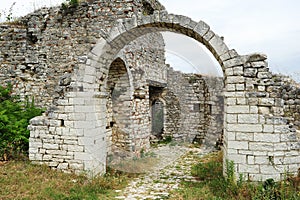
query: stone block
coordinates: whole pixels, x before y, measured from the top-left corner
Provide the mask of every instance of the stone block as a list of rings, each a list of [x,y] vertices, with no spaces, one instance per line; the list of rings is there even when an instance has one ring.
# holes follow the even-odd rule
[[[83,152],[84,151],[84,147],[83,146],[75,145],[67,145],[67,150],[73,152]]]
[[[236,91],[244,91],[245,89],[245,85],[243,84],[236,84]]]
[[[256,114],[238,114],[238,123],[243,124],[257,124],[258,122],[258,115]]]
[[[255,163],[255,157],[251,155],[247,155],[247,164],[250,165],[254,165]],[[255,172],[254,171],[254,173],[255,173]]]
[[[246,155],[230,155],[229,160],[233,161],[236,166],[239,166],[236,164],[241,164],[246,163]]]
[[[68,163],[59,163],[57,167],[57,169],[62,170],[63,170],[66,169],[64,170],[68,169],[69,165]]]
[[[274,131],[274,125],[263,124],[263,132],[266,133],[273,133]]]
[[[250,109],[249,110],[249,106],[245,105],[244,106],[240,105],[238,106],[228,106],[227,109],[227,113],[235,114],[244,113],[249,113]]]
[[[253,135],[255,134],[252,133],[236,133],[236,140],[241,141],[253,141],[253,137],[255,137]]]
[[[259,114],[268,115],[270,114],[270,107],[261,106],[259,107],[258,108],[258,112]]]
[[[59,149],[59,145],[58,144],[48,143],[43,143],[43,147],[44,149],[53,150],[58,150]]]
[[[69,165],[71,169],[78,170],[83,170],[84,168],[84,167],[83,163],[75,163],[71,162]]]
[[[245,78],[242,76],[228,76],[226,80],[227,84],[230,84],[243,83],[245,82]]]
[[[255,135],[254,133],[254,141],[261,142],[273,143],[280,142],[280,135],[278,134],[261,133],[256,133]]]
[[[249,149],[255,151],[262,151],[263,154],[265,154],[265,152],[272,151],[274,151],[274,145],[273,143],[259,142],[249,142]]]
[[[243,76],[244,72],[243,66],[236,66],[238,67],[233,67],[234,75],[237,76]]]
[[[236,105],[237,104],[236,101],[237,103],[236,99],[237,98],[227,98],[225,104],[228,105]]]
[[[259,165],[244,164],[242,163],[243,164],[238,164],[239,173],[259,173],[260,171]]]
[[[235,149],[241,150],[239,149],[247,150],[248,148],[248,141],[230,141],[229,139],[228,143],[228,147]]]
[[[268,165],[269,163],[269,161],[268,156],[255,156],[255,164],[260,165]]]
[[[235,114],[226,114],[226,120],[228,123],[235,124],[237,123],[237,116],[239,115]]]
[[[228,124],[227,129],[227,131],[234,132],[240,132],[253,133],[262,132],[262,125],[260,124]]]

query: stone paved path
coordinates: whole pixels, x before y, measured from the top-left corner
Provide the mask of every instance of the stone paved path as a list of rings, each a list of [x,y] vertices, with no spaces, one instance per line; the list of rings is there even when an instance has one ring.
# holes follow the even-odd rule
[[[200,157],[212,151],[213,150],[208,149],[191,147],[183,146],[178,146],[164,145],[166,146],[161,146],[153,150],[153,151],[160,159],[159,163],[154,167],[154,170],[144,175],[141,175],[130,182],[128,186],[122,191],[116,191],[120,194],[115,199],[136,200],[149,199],[166,199],[169,195],[172,190],[178,189],[181,181],[183,180],[196,181],[191,175],[190,177],[191,166],[196,163],[197,163]]]

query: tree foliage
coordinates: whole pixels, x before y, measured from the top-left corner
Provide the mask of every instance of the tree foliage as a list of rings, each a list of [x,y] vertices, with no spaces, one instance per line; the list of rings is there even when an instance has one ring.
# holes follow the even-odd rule
[[[42,114],[43,110],[39,108],[35,107],[33,98],[30,102],[27,98],[26,102],[21,102],[17,96],[12,95],[12,85],[7,85],[6,87],[0,86],[0,160],[17,159],[28,153],[29,139],[30,132],[27,128],[30,119],[34,117]]]

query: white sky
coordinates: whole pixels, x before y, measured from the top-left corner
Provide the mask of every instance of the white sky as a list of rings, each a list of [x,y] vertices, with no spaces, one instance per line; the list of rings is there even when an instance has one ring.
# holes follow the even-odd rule
[[[300,0],[210,0],[159,0],[166,8],[169,13],[180,14],[190,17],[195,21],[202,20],[208,24],[215,33],[225,38],[225,43],[232,49],[236,49],[239,54],[245,54],[257,52],[262,52],[268,55],[269,65],[272,71],[291,74],[295,76],[300,76]],[[167,62],[182,65],[185,63],[190,63],[189,69],[195,67],[204,73],[216,73],[221,70],[210,66],[215,64],[208,58],[204,58],[200,44],[191,42],[190,46],[191,39],[183,40],[184,37],[175,37],[169,33],[167,39]],[[61,0],[1,0],[0,11],[8,11],[13,2],[16,2],[13,12],[14,16],[23,15],[39,7],[47,5],[57,5],[64,1]]]

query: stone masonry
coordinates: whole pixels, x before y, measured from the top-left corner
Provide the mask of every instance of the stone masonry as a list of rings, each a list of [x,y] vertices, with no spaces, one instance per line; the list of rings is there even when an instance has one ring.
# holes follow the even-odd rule
[[[158,1],[134,0],[112,1],[100,0],[81,3],[78,7],[70,6],[65,9],[58,7],[41,9],[24,17],[16,24],[0,24],[0,63],[1,67],[0,84],[11,82],[14,88],[14,92],[22,97],[34,97],[37,105],[48,108],[44,114],[31,120],[29,128],[31,132],[30,139],[29,158],[36,163],[42,163],[56,169],[68,172],[86,172],[90,175],[104,173],[108,159],[111,155],[124,156],[139,156],[140,152],[149,149],[152,122],[151,107],[155,101],[160,101],[163,108],[163,137],[170,136],[174,139],[215,145],[218,138],[223,138],[224,161],[229,160],[234,161],[236,174],[241,174],[248,180],[258,181],[270,178],[280,180],[288,173],[295,174],[300,166],[300,142],[299,127],[300,123],[299,110],[300,100],[299,85],[285,77],[272,74],[268,68],[267,57],[262,54],[239,55],[235,50],[229,50],[222,38],[213,32],[204,21],[196,22],[187,17],[168,13]],[[219,63],[224,73],[223,79],[211,78],[193,74],[183,74],[175,71],[165,63],[164,44],[160,31],[169,31],[186,35],[205,45],[211,52]]]

